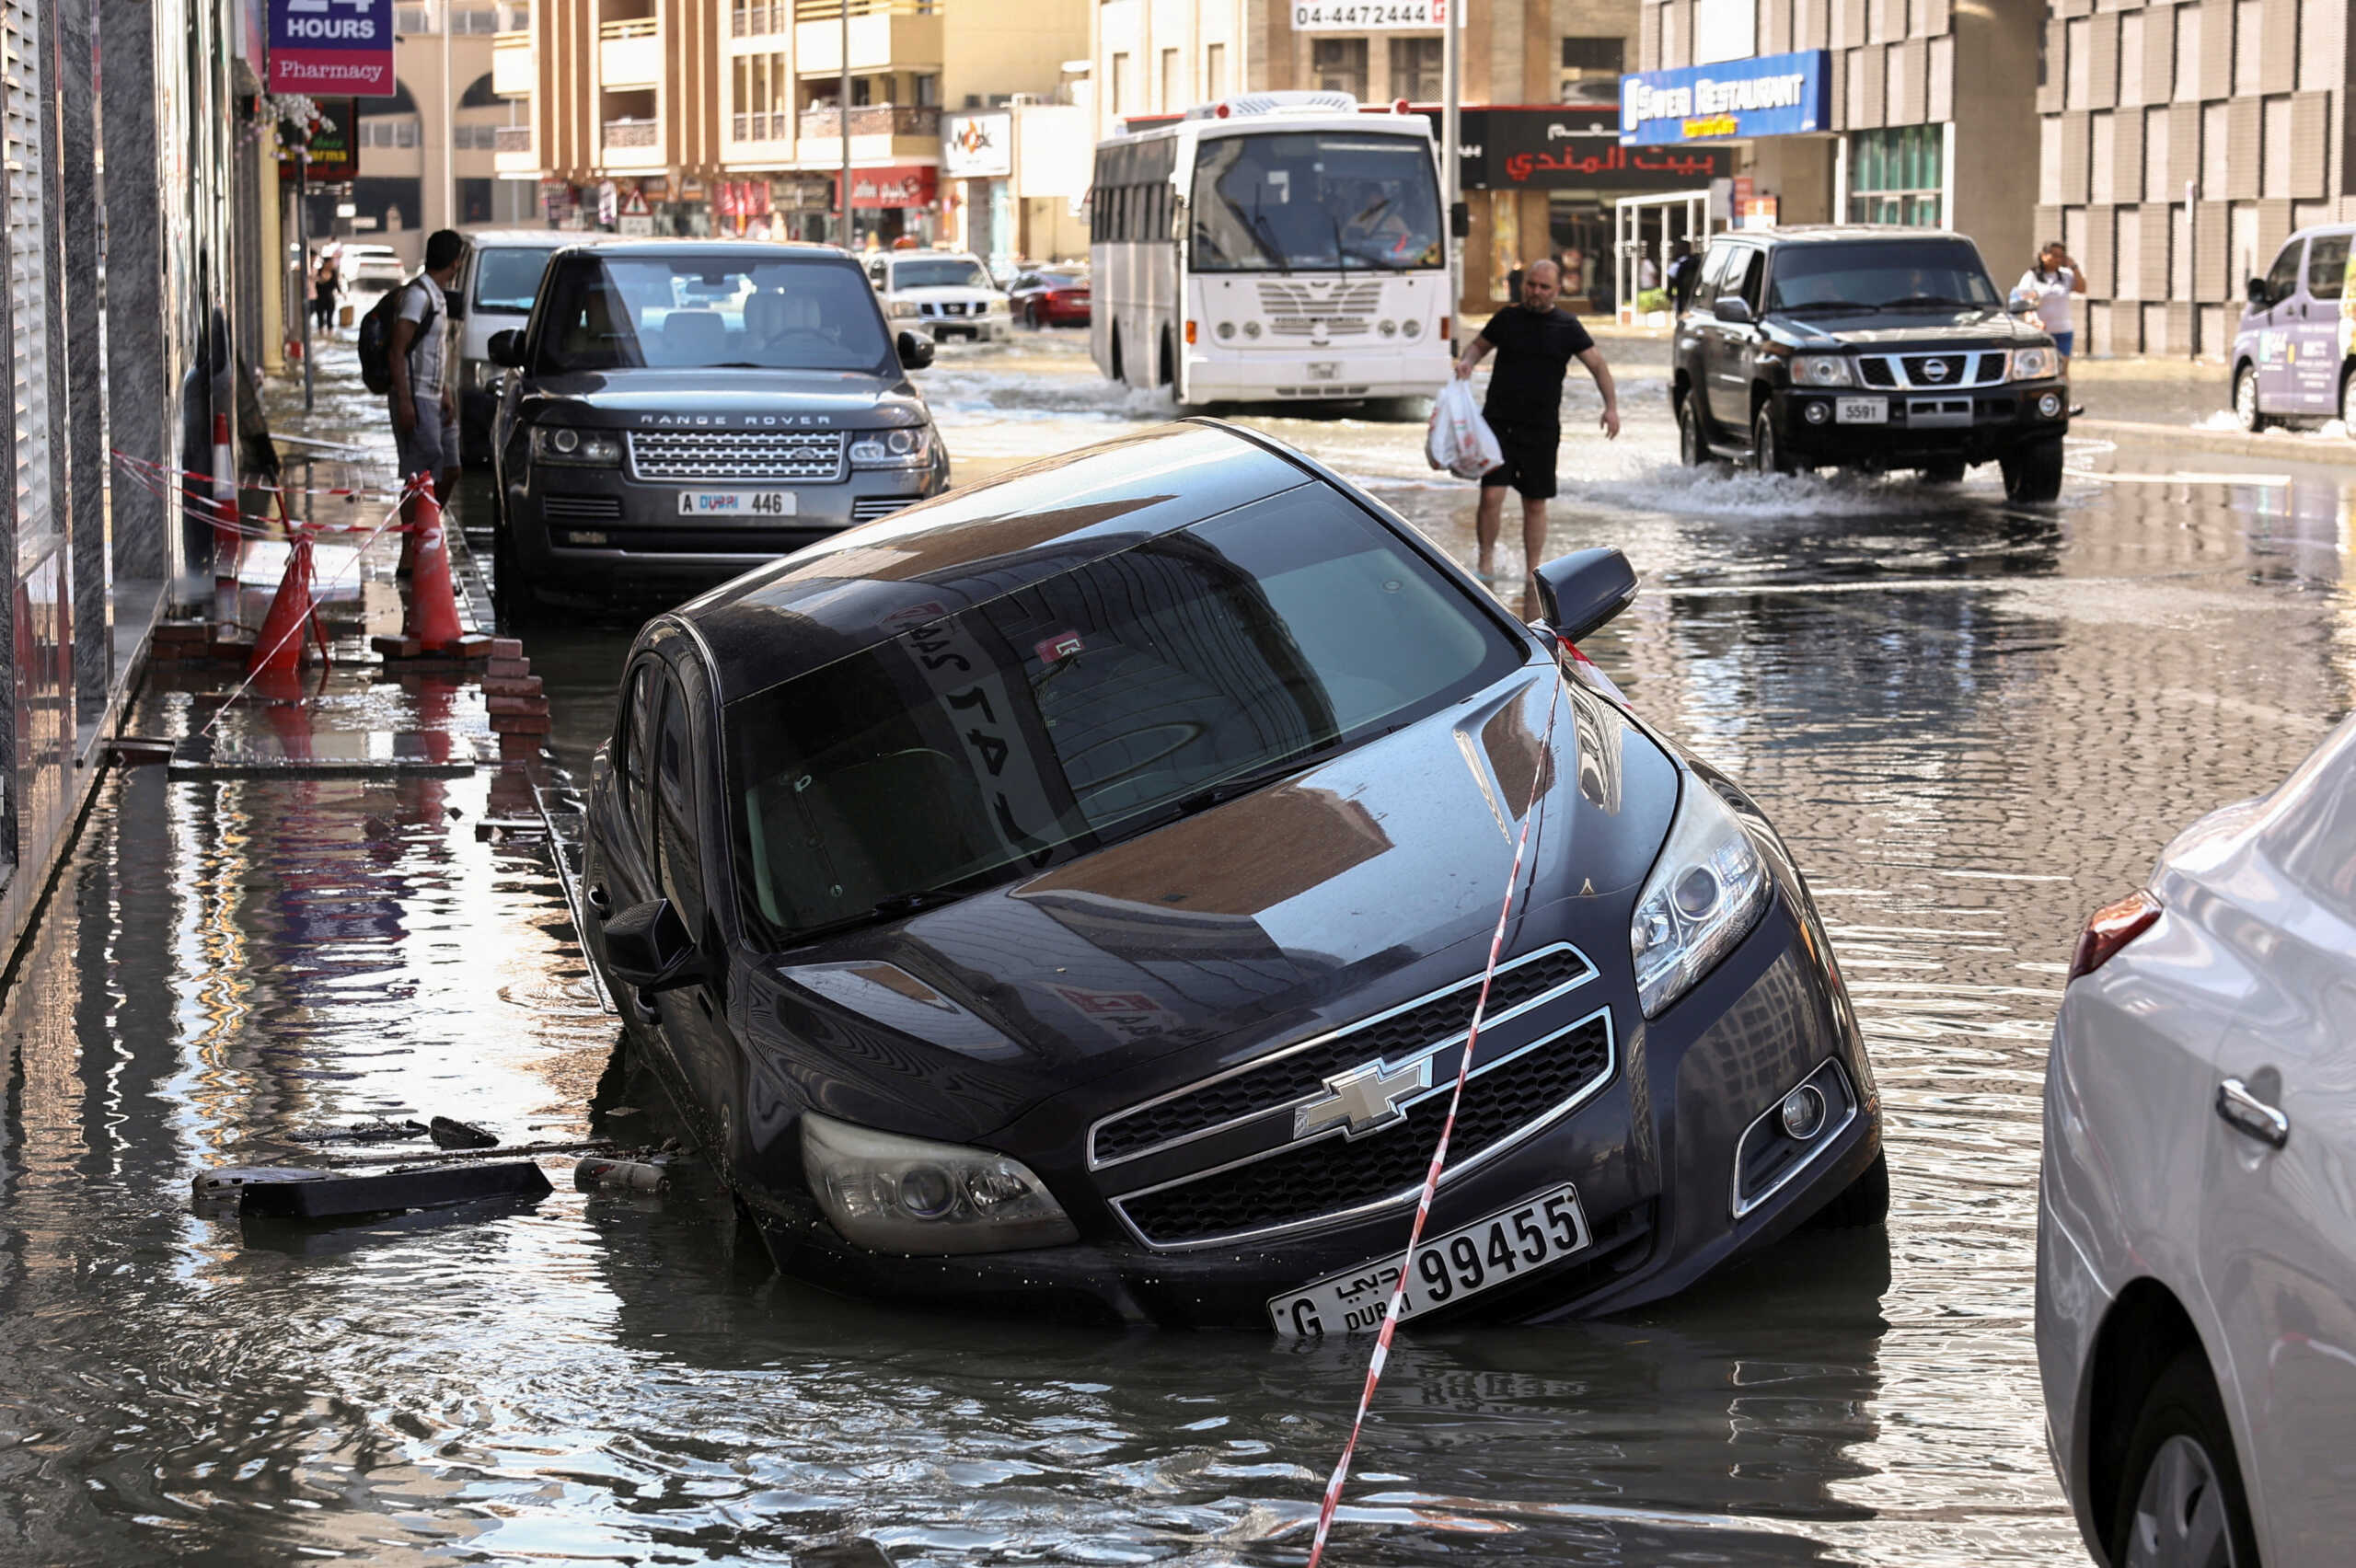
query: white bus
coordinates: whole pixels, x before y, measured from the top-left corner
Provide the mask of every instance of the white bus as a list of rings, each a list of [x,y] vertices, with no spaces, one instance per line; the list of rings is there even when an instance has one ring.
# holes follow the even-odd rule
[[[1433,394],[1450,373],[1446,244],[1432,130],[1423,115],[1363,113],[1346,94],[1297,92],[1254,94],[1189,110],[1184,117],[1110,138],[1098,146],[1091,195],[1092,357],[1106,376],[1136,387],[1171,386],[1179,403],[1404,398]]]

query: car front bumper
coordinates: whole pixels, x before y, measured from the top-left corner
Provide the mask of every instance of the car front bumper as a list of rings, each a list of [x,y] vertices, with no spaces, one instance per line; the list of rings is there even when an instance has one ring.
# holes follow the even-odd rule
[[[1803,462],[1831,465],[1900,467],[1943,462],[1981,463],[1996,459],[2021,445],[2066,434],[2070,397],[2066,383],[2056,379],[1950,391],[1884,391],[1873,388],[1779,389],[1773,394],[1773,417],[1787,451]],[[1864,397],[1887,403],[1887,423],[1841,423],[1837,416],[1840,401]]]
[[[1733,955],[1659,1019],[1647,1022],[1614,997],[1615,1072],[1602,1089],[1561,1121],[1439,1189],[1425,1235],[1435,1238],[1568,1182],[1576,1187],[1594,1240],[1588,1248],[1469,1298],[1451,1317],[1522,1320],[1622,1310],[1670,1294],[1791,1230],[1868,1169],[1879,1151],[1878,1103],[1862,1044],[1812,919],[1799,915],[1787,891]],[[1100,1205],[1068,1202],[1085,1239],[1062,1247],[950,1258],[876,1254],[844,1241],[809,1199],[798,1173],[735,1171],[736,1182],[780,1271],[832,1290],[878,1298],[1177,1324],[1267,1326],[1268,1298],[1403,1251],[1414,1196],[1344,1226],[1248,1245],[1182,1251],[1152,1251],[1127,1239]],[[1771,1194],[1737,1218],[1731,1203],[1735,1152],[1745,1129],[1826,1060],[1841,1063],[1857,1106]],[[1091,1189],[1086,1172],[1033,1162],[1059,1194]]]
[[[1446,344],[1433,343],[1389,352],[1297,344],[1279,353],[1237,352],[1197,346],[1185,350],[1184,397],[1193,402],[1267,402],[1314,401],[1428,395],[1446,383],[1450,374]]]

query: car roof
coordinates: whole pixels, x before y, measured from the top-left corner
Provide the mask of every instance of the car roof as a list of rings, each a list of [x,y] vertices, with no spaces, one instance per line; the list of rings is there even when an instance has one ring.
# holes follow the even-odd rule
[[[464,237],[472,248],[520,247],[526,248],[561,248],[573,245],[599,243],[603,236],[578,231],[538,229],[535,230],[484,230],[466,233]]]
[[[1825,243],[1861,240],[1888,241],[1911,239],[1944,242],[1969,238],[1956,231],[1899,225],[1865,225],[1853,224],[1779,226],[1766,229],[1724,231],[1710,237],[1752,241],[1771,245]]]
[[[691,256],[710,256],[738,259],[749,253],[768,255],[774,258],[847,259],[848,253],[837,247],[815,244],[706,237],[662,240],[635,239],[624,240],[600,239],[577,246],[584,249],[594,248],[602,258],[627,259],[636,257],[666,259]]]
[[[731,701],[780,684],[918,626],[1284,490],[1323,481],[1316,472],[1253,433],[1215,421],[1195,420],[1152,429],[1032,465],[855,527],[725,585],[673,611],[708,650],[721,701]]]

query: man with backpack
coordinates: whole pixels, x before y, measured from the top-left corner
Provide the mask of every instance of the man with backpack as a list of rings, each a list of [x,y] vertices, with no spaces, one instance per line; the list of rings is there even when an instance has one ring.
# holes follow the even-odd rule
[[[456,392],[445,376],[446,289],[454,280],[467,246],[459,233],[444,228],[428,236],[422,271],[374,306],[361,326],[360,357],[364,381],[370,390],[387,394],[398,453],[398,471],[403,481],[422,473],[431,475],[437,499],[445,499],[458,457]]]

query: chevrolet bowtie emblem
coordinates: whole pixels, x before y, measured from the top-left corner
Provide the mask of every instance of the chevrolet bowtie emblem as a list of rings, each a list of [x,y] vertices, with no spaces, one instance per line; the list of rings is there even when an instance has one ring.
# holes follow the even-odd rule
[[[1294,1138],[1303,1138],[1344,1124],[1347,1136],[1353,1138],[1381,1129],[1404,1118],[1398,1102],[1431,1086],[1432,1058],[1428,1056],[1387,1072],[1381,1060],[1371,1061],[1324,1079],[1325,1096],[1296,1110]]]

